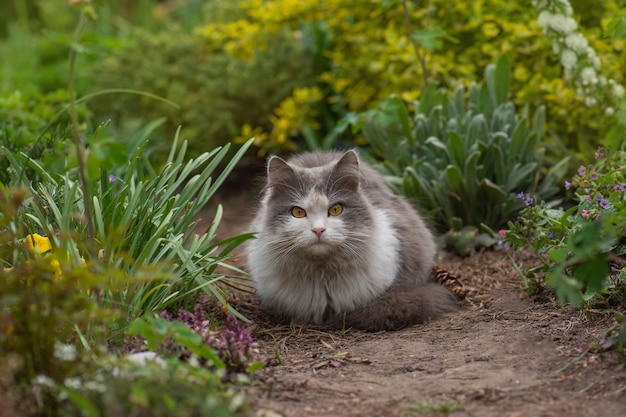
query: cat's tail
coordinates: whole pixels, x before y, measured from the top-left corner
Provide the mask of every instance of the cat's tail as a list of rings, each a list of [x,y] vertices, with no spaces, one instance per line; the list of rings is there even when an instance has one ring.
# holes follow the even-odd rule
[[[325,323],[336,328],[353,328],[370,331],[397,330],[413,324],[424,323],[437,318],[447,313],[455,311],[459,308],[459,299],[445,287],[433,282],[421,284],[395,284],[383,295],[368,305],[353,311],[339,314],[328,319]]]

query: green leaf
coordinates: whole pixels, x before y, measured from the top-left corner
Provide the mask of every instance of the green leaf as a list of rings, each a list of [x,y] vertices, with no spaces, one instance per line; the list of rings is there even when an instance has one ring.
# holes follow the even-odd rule
[[[483,114],[478,114],[474,116],[470,122],[467,133],[465,146],[468,148],[474,144],[479,141],[486,141],[489,136],[489,130],[487,122]]]
[[[620,124],[616,124],[606,135],[604,140],[607,145],[611,151],[615,151],[619,148],[626,138],[624,127]]]
[[[248,366],[248,374],[252,376],[253,375],[265,365],[265,362],[263,361],[257,361],[255,362],[254,362]]]
[[[533,117],[532,123],[532,127],[531,131],[535,133],[539,138],[543,137],[545,129],[546,113],[545,106],[541,105],[536,111]]]
[[[613,43],[617,40],[622,38],[626,38],[626,19],[623,17],[619,17],[611,20],[607,25],[603,32],[603,36],[611,36]]]
[[[599,294],[604,287],[606,279],[609,273],[609,267],[605,253],[600,253],[575,268],[574,273],[574,277],[580,282],[586,284],[587,290],[589,292]]]
[[[147,343],[148,349],[152,350],[156,350],[161,344],[166,337],[165,332],[157,332],[155,327],[149,323],[145,317],[140,317],[132,322],[128,328],[128,334],[132,336],[135,335],[140,335],[145,339]]]
[[[546,279],[546,284],[555,289],[558,298],[561,303],[568,302],[572,304],[575,308],[581,308],[583,299],[581,291],[582,289],[582,284],[575,279],[565,274],[563,268],[560,267],[551,272]]]
[[[487,203],[498,204],[504,202],[508,198],[508,194],[500,187],[488,179],[484,177],[481,183],[481,189],[487,197]]]
[[[507,54],[502,54],[498,59],[495,68],[493,90],[494,88],[495,104],[497,106],[506,102],[508,93],[510,87],[511,67],[509,58]]]
[[[453,131],[448,131],[448,141],[446,146],[448,154],[449,160],[453,161],[458,167],[462,167],[464,165],[466,157],[466,152],[464,146],[463,140],[457,133]]]
[[[84,416],[91,417],[97,417],[101,416],[99,409],[89,398],[78,391],[71,389],[66,386],[61,387],[61,391],[65,393],[70,401],[80,410],[80,414]]]
[[[446,174],[449,186],[451,190],[458,194],[460,194],[463,188],[463,176],[460,170],[457,166],[451,165],[446,166]]]

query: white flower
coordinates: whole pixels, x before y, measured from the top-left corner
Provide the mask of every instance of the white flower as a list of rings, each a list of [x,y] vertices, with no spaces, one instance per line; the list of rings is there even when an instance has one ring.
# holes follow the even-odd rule
[[[596,105],[597,104],[597,100],[594,98],[588,96],[588,97],[585,98],[585,105],[588,107],[592,107]]]
[[[595,70],[590,67],[586,67],[581,71],[580,75],[583,85],[590,84],[596,84],[598,81]]]
[[[614,108],[612,107],[607,107],[604,112],[607,117],[609,117],[613,115],[614,113]]]
[[[588,42],[586,38],[582,34],[578,33],[571,33],[566,36],[565,40],[565,44],[572,50],[578,54],[581,54],[586,51],[588,46]]]
[[[614,97],[618,100],[621,100],[624,96],[625,91],[623,86],[619,84],[615,83],[612,87],[612,93]]]
[[[82,380],[78,377],[70,377],[72,378],[68,378],[64,379],[64,386],[68,388],[76,390],[80,389],[82,385]]]
[[[57,359],[63,361],[72,361],[76,359],[76,347],[71,344],[66,344],[58,342],[55,342],[53,356]]]
[[[34,384],[46,386],[50,387],[54,387],[55,383],[53,379],[45,375],[37,375],[33,380]]]
[[[576,65],[577,59],[577,55],[572,51],[568,49],[565,49],[561,54],[561,63],[564,68],[568,69],[572,68]]]
[[[565,35],[569,34],[573,32],[577,29],[577,23],[573,18],[564,16],[560,14],[554,14],[544,10],[539,14],[538,18],[538,22],[540,26],[544,29],[544,32],[550,29],[561,34]]]

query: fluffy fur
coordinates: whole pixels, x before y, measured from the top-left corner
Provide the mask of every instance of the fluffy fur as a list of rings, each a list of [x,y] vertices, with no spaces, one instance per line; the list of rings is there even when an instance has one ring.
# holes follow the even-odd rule
[[[455,297],[443,287],[430,282],[435,255],[435,246],[432,235],[422,219],[407,201],[391,192],[378,172],[361,162],[354,151],[325,153],[317,152],[303,154],[286,161],[274,156],[268,161],[267,184],[259,211],[251,227],[258,235],[248,246],[248,259],[250,271],[263,304],[270,309],[297,322],[326,323],[336,327],[354,327],[369,330],[396,329],[414,323],[427,321],[455,308],[457,304]],[[292,213],[294,207],[304,209],[305,216],[298,217]],[[338,214],[329,212],[335,204],[343,210]]]

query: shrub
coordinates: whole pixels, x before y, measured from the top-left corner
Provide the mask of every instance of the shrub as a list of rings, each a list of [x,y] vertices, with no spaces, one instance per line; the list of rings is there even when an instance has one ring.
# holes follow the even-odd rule
[[[206,43],[200,36],[190,35],[173,29],[159,34],[139,33],[131,44],[115,52],[99,66],[93,68],[94,90],[113,88],[126,88],[154,94],[176,103],[181,107],[175,108],[145,96],[124,94],[104,97],[93,102],[93,110],[101,117],[110,117],[122,124],[127,125],[135,119],[148,120],[163,116],[168,118],[165,135],[172,135],[178,125],[184,125],[184,135],[189,138],[190,151],[195,154],[229,142],[240,133],[241,126],[247,124],[269,128],[271,111],[297,87],[303,86],[311,80],[310,63],[305,50],[296,42],[293,34],[282,32],[270,39],[266,48],[252,48],[247,57],[235,56],[220,44]],[[165,142],[161,148],[162,154],[170,146]]]
[[[318,2],[301,2],[297,0],[249,0],[239,2],[247,12],[247,18],[216,27],[208,27],[206,36],[219,37],[229,48],[245,51],[270,34],[282,31],[287,25],[294,33],[306,34],[307,24],[315,24],[325,29],[327,42],[311,43],[321,50],[316,56],[325,57],[316,68],[316,85],[325,93],[321,108],[311,108],[306,124],[293,117],[280,117],[274,125],[297,125],[300,131],[283,144],[288,149],[310,143],[302,141],[305,129],[313,127],[321,138],[332,133],[332,127],[320,122],[328,114],[342,116],[345,111],[362,112],[376,105],[393,93],[409,103],[423,94],[424,76],[422,67],[414,52],[401,1],[397,0],[381,2],[375,0]],[[439,0],[431,0],[424,3],[407,2],[415,38],[420,41],[429,77],[427,81],[440,87],[453,89],[469,80],[479,80],[483,68],[503,53],[507,53],[514,63],[511,81],[512,101],[517,107],[546,105],[547,110],[547,128],[581,158],[585,158],[607,131],[607,116],[598,108],[588,108],[573,86],[562,78],[560,63],[552,54],[550,42],[537,22],[537,11],[528,5],[498,0],[479,0],[469,5]],[[603,73],[620,83],[624,81],[619,65],[626,59],[623,39],[611,45],[603,40],[601,30],[607,18],[622,13],[617,1],[607,1],[590,10],[578,2],[574,5],[579,14],[580,32],[589,39],[590,44],[602,61]],[[276,145],[268,134],[267,146],[271,149]],[[302,36],[303,41],[320,38]]]
[[[568,303],[577,308],[585,307],[605,309],[612,313],[618,323],[607,332],[607,337],[615,343],[622,359],[626,360],[624,349],[626,342],[626,322],[621,312],[626,304],[626,271],[624,259],[626,255],[626,177],[623,169],[626,164],[626,152],[620,151],[610,154],[600,147],[595,153],[596,161],[593,165],[581,165],[573,179],[565,182],[565,188],[574,192],[576,204],[569,209],[555,208],[531,195],[519,195],[527,203],[516,222],[509,222],[509,230],[500,230],[501,245],[517,250],[527,247],[535,257],[522,263],[513,259],[529,293],[535,294],[547,286],[555,290],[559,301]],[[611,335],[619,329],[617,337]]]
[[[165,165],[160,171],[155,170],[144,154],[145,143],[137,149],[126,166],[94,176],[89,188],[92,193],[95,241],[81,241],[81,248],[104,264],[137,277],[144,275],[130,284],[128,291],[106,292],[101,296],[106,303],[125,309],[127,319],[149,311],[158,311],[175,302],[194,302],[200,289],[226,303],[223,291],[215,284],[221,280],[227,281],[229,277],[212,275],[219,265],[228,266],[223,262],[231,250],[250,236],[246,234],[214,243],[215,233],[223,212],[220,206],[209,229],[205,233],[195,236],[193,232],[199,213],[233,169],[250,145],[250,141],[240,148],[215,180],[211,181],[211,175],[228,153],[229,146],[206,152],[185,163],[186,143],[176,152],[177,143],[176,139]],[[31,160],[28,164],[44,179],[33,191],[33,198],[24,202],[25,217],[24,224],[50,238],[55,248],[62,246],[62,237],[57,233],[73,233],[84,238],[89,232],[85,218],[84,195],[75,178],[68,174],[58,178],[49,174]],[[156,275],[160,279],[147,279],[142,271],[151,271],[148,275]],[[17,167],[19,162],[9,153],[5,153]]]
[[[518,116],[513,103],[507,100],[509,88],[510,68],[507,56],[502,56],[496,65],[487,66],[482,86],[471,85],[467,94],[461,85],[451,94],[443,90],[429,89],[415,106],[415,115],[411,117],[403,101],[396,97],[389,98],[377,108],[364,114],[363,133],[368,140],[375,156],[381,157],[388,172],[396,178],[394,182],[401,193],[416,201],[434,220],[440,233],[451,231],[455,236],[465,225],[472,228],[467,230],[471,235],[482,223],[492,227],[502,224],[522,206],[515,196],[519,190],[531,190],[546,198],[557,192],[555,182],[564,172],[566,161],[555,167],[539,182],[541,163],[545,151],[542,145],[544,114],[543,108],[538,108],[531,122],[527,110],[523,116]],[[469,247],[455,247],[461,253],[468,253],[473,247],[473,239],[469,239]]]
[[[72,145],[69,139],[69,117],[66,112],[68,96],[67,91],[59,90],[49,94],[33,93],[28,94],[17,91],[0,96],[0,147],[16,155],[25,155],[41,164],[50,172],[64,172],[64,167],[59,167],[57,162],[64,160],[67,154],[67,148]],[[28,167],[12,168],[7,158],[1,158],[0,163],[0,184],[18,183],[27,179],[35,182],[39,179],[33,170]],[[88,118],[90,113],[84,105],[78,105],[78,111],[81,117]]]
[[[559,299],[580,307],[584,300],[591,300],[603,293],[610,293],[616,296],[621,304],[626,304],[626,271],[618,259],[626,256],[626,179],[623,168],[626,163],[626,152],[619,151],[612,155],[600,148],[595,154],[597,159],[594,165],[580,166],[572,181],[565,181],[565,188],[574,192],[576,204],[568,209],[554,208],[532,195],[525,196],[526,206],[516,222],[510,222],[504,240],[515,248],[529,247],[541,264],[525,268],[525,278],[529,279],[530,288],[535,288],[545,280],[549,286],[556,289]],[[611,264],[615,267],[612,271]]]

